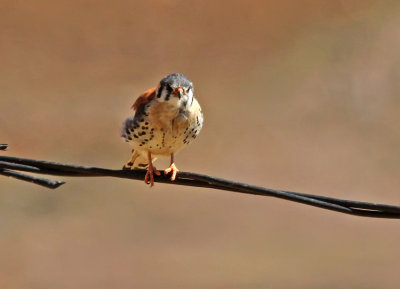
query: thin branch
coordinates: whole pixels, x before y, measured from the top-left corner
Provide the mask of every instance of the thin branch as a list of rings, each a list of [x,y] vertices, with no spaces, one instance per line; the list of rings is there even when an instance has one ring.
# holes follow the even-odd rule
[[[348,214],[367,217],[386,218],[400,218],[400,207],[391,205],[371,203],[339,199],[317,195],[298,193],[287,191],[275,190],[227,180],[210,176],[200,174],[185,172],[179,172],[177,179],[172,183],[167,176],[154,177],[156,182],[179,185],[209,188],[248,194],[266,196],[270,196],[321,208]],[[92,167],[72,165],[6,156],[0,156],[0,168],[8,170],[14,170],[23,171],[41,174],[75,177],[104,177],[104,176],[139,180],[143,180],[145,175],[145,170],[116,170]]]
[[[42,178],[37,177],[24,174],[10,170],[6,169],[0,169],[0,175],[2,175],[15,178],[16,179],[29,182],[46,187],[47,188],[53,189],[57,188],[66,182],[60,181],[56,181],[48,179]]]
[[[0,170],[0,175],[2,175],[20,180],[29,182],[49,188],[54,189],[65,183],[66,182],[60,181],[56,181],[24,174],[10,170],[10,169],[14,169],[18,170],[19,169],[23,170],[24,169],[28,170],[29,169],[32,171],[37,171],[38,169],[34,167],[30,167],[18,164],[4,162],[0,162],[1,163],[3,163],[2,167]],[[0,150],[7,150],[8,148],[8,144],[0,144]]]

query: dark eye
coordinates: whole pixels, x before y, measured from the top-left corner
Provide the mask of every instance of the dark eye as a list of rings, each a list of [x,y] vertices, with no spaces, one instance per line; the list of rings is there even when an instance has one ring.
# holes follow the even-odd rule
[[[187,90],[188,93],[192,88],[193,87],[188,87]]]

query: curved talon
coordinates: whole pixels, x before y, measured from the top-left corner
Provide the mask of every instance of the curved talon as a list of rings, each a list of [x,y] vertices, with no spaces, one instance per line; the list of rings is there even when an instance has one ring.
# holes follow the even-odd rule
[[[171,179],[170,177],[171,181],[174,181],[176,179],[177,173],[179,171],[173,162],[168,168],[164,170],[164,174],[168,175],[171,171],[172,172]]]
[[[150,184],[151,187],[154,186],[154,174],[157,174],[155,175],[160,176],[161,174],[155,167],[151,165],[147,170],[144,181],[146,184]]]

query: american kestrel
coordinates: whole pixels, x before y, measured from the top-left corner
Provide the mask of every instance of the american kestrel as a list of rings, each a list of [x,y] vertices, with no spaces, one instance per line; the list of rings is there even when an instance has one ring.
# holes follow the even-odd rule
[[[175,180],[178,170],[175,165],[174,160],[174,154],[189,144],[199,133],[203,125],[203,114],[200,106],[193,94],[193,83],[184,75],[179,73],[175,73],[167,76],[162,79],[156,88],[149,89],[139,96],[132,107],[135,111],[134,116],[127,118],[123,124],[121,135],[126,141],[133,143],[133,149],[132,154],[128,162],[124,165],[124,169],[147,168],[147,172],[144,180],[146,184],[154,185],[154,178],[153,174],[160,175],[160,172],[152,165],[156,158],[166,156],[171,156],[170,166],[164,172],[165,174],[172,173],[171,180]]]

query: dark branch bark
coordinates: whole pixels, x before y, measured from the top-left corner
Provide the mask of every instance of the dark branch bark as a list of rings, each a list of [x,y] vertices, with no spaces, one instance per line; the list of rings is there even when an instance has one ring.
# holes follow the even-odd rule
[[[60,181],[56,181],[37,177],[24,174],[10,170],[4,169],[0,169],[0,175],[2,175],[29,182],[43,186],[49,188],[54,189],[65,183],[66,182]]]
[[[185,172],[179,172],[176,181],[171,182],[167,176],[155,177],[155,181],[161,183],[217,189],[241,193],[274,197],[347,214],[367,217],[384,218],[400,218],[400,207],[391,205],[371,203],[333,198],[324,196],[277,190],[261,187],[200,174]],[[14,172],[17,171],[22,171],[40,174],[74,177],[113,177],[139,180],[143,181],[145,174],[145,170],[118,170],[65,164],[6,156],[0,156],[0,174],[39,184],[51,188],[56,188],[64,183],[30,176]]]

